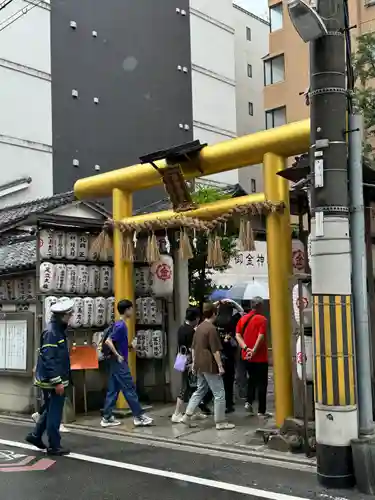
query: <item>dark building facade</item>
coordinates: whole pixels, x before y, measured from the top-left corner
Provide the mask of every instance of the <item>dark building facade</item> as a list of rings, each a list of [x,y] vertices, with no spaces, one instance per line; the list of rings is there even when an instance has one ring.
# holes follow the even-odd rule
[[[74,183],[77,179],[105,172],[136,163],[141,155],[193,140],[192,94],[191,79],[178,70],[178,65],[191,68],[191,57],[189,15],[180,15],[181,10],[188,12],[190,0],[51,0],[51,57],[52,91],[53,159],[53,188],[55,193],[71,190]],[[159,189],[136,193],[134,200],[135,209],[148,205],[164,196]],[[188,131],[179,124],[189,125]]]

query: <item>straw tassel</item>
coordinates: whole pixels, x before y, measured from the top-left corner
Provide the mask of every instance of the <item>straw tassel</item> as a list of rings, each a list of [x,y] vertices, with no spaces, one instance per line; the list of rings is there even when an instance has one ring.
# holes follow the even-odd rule
[[[246,237],[245,239],[246,243],[246,247],[247,247],[245,251],[255,251],[255,245],[254,236],[251,224],[252,223],[248,220],[246,223],[245,234],[246,232]]]
[[[180,239],[179,237],[180,242],[179,247],[179,255],[181,260],[188,260],[193,258],[193,253],[188,233],[185,229],[181,230],[180,231]]]
[[[92,243],[90,250],[93,254],[99,256],[103,250],[104,248],[104,244],[105,240],[106,232],[103,230]]]
[[[151,264],[160,260],[160,253],[159,251],[157,239],[155,233],[153,232],[151,236],[148,237],[146,255],[147,261]]]
[[[122,260],[126,262],[133,262],[134,260],[134,248],[133,244],[132,235],[129,233],[122,233],[121,257]]]
[[[214,267],[222,267],[224,264],[224,258],[221,246],[221,238],[217,235],[216,234],[214,241]]]
[[[239,243],[240,251],[245,251],[246,240],[245,229],[245,225],[246,223],[243,217],[242,216],[240,220],[239,235]]]
[[[208,235],[207,250],[207,263],[208,267],[214,267],[214,262],[215,258],[214,253],[214,240],[212,236],[213,235]]]

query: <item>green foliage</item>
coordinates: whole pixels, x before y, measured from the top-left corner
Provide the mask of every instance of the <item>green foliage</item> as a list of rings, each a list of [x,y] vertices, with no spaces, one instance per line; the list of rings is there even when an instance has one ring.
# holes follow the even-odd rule
[[[212,270],[207,268],[207,234],[197,233],[197,249],[193,248],[194,258],[189,261],[189,294],[201,305],[213,290],[212,274]],[[204,204],[230,198],[231,196],[223,193],[222,191],[214,187],[204,186],[197,189],[192,196],[194,201],[198,204]],[[237,231],[233,224],[228,223],[226,235],[222,237],[222,247],[226,262],[226,265],[219,270],[223,271],[228,268],[229,261],[236,253],[236,245]]]
[[[375,72],[375,33],[367,33],[360,36],[356,39],[357,46],[355,54],[352,55],[352,60],[355,80],[354,99],[354,103],[356,110],[363,114],[365,131],[364,144],[364,156],[371,166],[375,166],[373,150],[373,138],[375,134],[375,90],[374,86]]]

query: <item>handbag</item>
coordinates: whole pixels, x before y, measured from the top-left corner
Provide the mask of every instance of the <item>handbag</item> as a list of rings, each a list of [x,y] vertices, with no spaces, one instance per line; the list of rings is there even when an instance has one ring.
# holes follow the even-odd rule
[[[174,369],[182,373],[186,370],[187,361],[188,361],[187,351],[186,347],[182,346],[181,347],[176,357],[174,365]]]

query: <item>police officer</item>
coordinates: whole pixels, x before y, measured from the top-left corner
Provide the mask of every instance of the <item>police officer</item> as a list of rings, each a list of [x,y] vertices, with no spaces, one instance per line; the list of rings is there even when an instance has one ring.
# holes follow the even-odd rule
[[[74,306],[74,301],[70,299],[61,299],[51,306],[52,318],[46,330],[42,333],[35,375],[35,385],[42,389],[45,404],[43,412],[39,419],[33,432],[27,435],[26,441],[40,449],[47,449],[47,454],[59,456],[70,454],[69,450],[61,447],[61,438],[59,430],[62,419],[65,397],[65,390],[70,381],[70,359],[66,331]],[[48,449],[42,439],[45,430],[47,432],[49,444]]]

